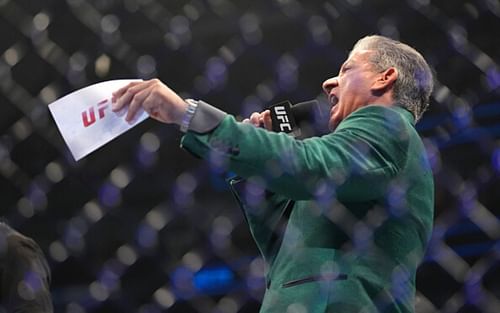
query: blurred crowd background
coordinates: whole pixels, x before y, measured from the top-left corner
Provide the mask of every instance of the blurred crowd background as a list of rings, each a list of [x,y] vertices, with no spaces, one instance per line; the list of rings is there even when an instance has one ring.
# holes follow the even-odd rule
[[[286,99],[293,103],[314,99],[327,106],[320,86],[324,79],[334,76],[354,43],[365,34],[382,34],[405,42],[419,49],[435,70],[436,84],[430,108],[417,127],[424,140],[436,180],[435,230],[425,259],[418,272],[417,312],[500,312],[500,2],[496,0],[340,0],[318,1],[277,0],[256,1],[244,0],[0,0],[0,217],[25,234],[34,238],[45,252],[52,270],[52,292],[56,313],[112,312],[257,313],[264,288],[265,267],[220,169],[195,158],[179,148],[179,129],[148,120],[76,163],[63,142],[46,105],[71,92],[97,82],[122,78],[159,78],[184,96],[202,99],[240,118]]]

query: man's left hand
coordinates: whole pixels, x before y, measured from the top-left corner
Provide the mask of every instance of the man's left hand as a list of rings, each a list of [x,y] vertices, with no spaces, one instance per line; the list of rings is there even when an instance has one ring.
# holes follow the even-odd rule
[[[171,123],[180,124],[187,108],[187,103],[176,93],[158,79],[152,79],[147,81],[133,82],[112,93],[112,111],[118,111],[128,106],[126,121],[131,122],[133,121],[138,111],[141,106],[152,118],[165,123]]]

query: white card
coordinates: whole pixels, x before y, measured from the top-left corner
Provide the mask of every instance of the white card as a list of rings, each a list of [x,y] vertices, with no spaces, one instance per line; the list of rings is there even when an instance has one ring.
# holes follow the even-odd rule
[[[150,116],[144,110],[140,109],[132,123],[128,123],[125,119],[127,108],[125,108],[119,112],[113,112],[111,108],[112,91],[113,92],[133,81],[141,81],[136,79],[113,80],[99,83],[78,90],[55,101],[49,105],[49,109],[59,129],[75,160],[77,161],[138,124]]]

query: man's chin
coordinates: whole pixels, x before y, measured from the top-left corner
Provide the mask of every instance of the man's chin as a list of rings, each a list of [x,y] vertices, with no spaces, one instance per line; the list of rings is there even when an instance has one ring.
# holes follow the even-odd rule
[[[341,120],[340,118],[339,120],[339,107],[340,109],[339,103],[336,103],[332,108],[330,112],[330,118],[328,123],[328,127],[330,131],[334,131],[337,127]]]
[[[337,127],[339,123],[336,121],[332,119],[330,119],[328,125],[328,127],[330,131],[334,131]]]

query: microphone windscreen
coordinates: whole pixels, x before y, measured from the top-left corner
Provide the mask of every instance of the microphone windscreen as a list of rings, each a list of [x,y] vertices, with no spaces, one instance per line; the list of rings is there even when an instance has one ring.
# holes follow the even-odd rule
[[[271,116],[273,131],[278,132],[283,132],[288,133],[298,139],[303,139],[314,136],[319,136],[324,133],[321,128],[324,123],[323,119],[325,115],[321,106],[317,100],[311,100],[292,105],[289,101],[284,101],[280,103],[273,105],[268,108],[271,112]]]
[[[295,119],[296,124],[300,132],[298,136],[295,137],[298,139],[303,139],[315,136],[320,136],[326,133],[324,129],[325,120],[326,116],[325,112],[325,108],[323,108],[317,100],[311,100],[295,104],[291,108],[291,112]]]
[[[319,104],[317,100],[312,100],[303,102],[295,104],[291,107],[291,111],[295,119],[296,124],[299,124],[303,122],[307,122],[311,123],[314,122],[317,117],[317,115],[322,113],[319,108]]]

